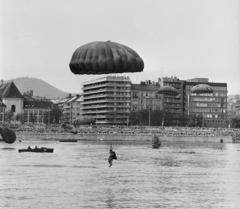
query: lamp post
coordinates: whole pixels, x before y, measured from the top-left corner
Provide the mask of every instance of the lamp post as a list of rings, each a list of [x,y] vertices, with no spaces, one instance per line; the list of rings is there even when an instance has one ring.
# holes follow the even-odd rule
[[[164,126],[165,114],[164,112],[162,119],[162,129]]]
[[[49,111],[48,109],[48,127],[50,124],[50,111],[51,111],[49,107],[48,106]]]
[[[149,127],[150,125],[150,109],[148,109],[149,113]]]
[[[147,104],[146,103],[146,108],[149,112],[149,127],[151,123],[151,121],[150,115],[151,111],[150,108],[147,108]],[[150,107],[150,98],[147,96],[146,99],[149,100],[148,104],[149,104]]]

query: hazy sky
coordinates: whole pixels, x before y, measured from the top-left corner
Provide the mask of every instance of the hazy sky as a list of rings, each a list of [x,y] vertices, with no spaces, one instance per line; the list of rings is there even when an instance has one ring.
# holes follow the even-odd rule
[[[69,64],[73,52],[80,46],[93,41],[112,41],[126,45],[135,50],[144,61],[145,67],[143,73],[127,73],[133,83],[138,83],[142,80],[152,80],[157,81],[157,77],[168,76],[176,76],[181,79],[186,79],[198,77],[207,78],[211,81],[228,83],[228,94],[240,94],[240,0],[234,0],[17,0],[0,0],[1,14],[0,21],[0,78],[6,80],[27,76],[41,79],[65,92],[80,93],[82,81],[91,80],[101,76],[83,75],[75,75],[70,71]]]

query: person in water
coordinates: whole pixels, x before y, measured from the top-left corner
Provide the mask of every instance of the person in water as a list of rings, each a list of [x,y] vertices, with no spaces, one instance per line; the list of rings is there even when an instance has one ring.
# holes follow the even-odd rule
[[[110,155],[108,159],[109,165],[109,167],[112,166],[113,159],[114,159],[118,160],[117,159],[115,151],[111,150],[110,151]]]

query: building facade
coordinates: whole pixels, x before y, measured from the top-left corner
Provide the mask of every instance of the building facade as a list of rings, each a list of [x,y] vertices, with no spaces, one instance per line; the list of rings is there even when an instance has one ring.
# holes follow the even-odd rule
[[[3,123],[4,121],[4,117],[6,105],[2,102],[1,97],[0,99],[0,123]]]
[[[42,123],[49,124],[50,124],[50,112],[55,108],[53,103],[48,101],[24,101],[24,107],[23,111],[24,115],[24,122],[27,123],[44,124]]]
[[[204,127],[227,127],[228,123],[227,122],[227,83],[218,83],[208,82],[208,78],[202,78],[198,79],[192,79],[186,80],[185,85],[185,89],[184,93],[185,97],[185,106],[184,110],[186,115],[203,116],[202,125]],[[212,87],[214,93],[207,93],[209,94],[204,93],[198,94],[190,92],[192,87],[193,87],[199,84],[206,84]]]
[[[228,105],[227,109],[228,113],[228,117],[229,127],[231,123],[231,121],[232,119],[238,117],[240,117],[240,99],[231,99],[228,101]]]
[[[2,98],[2,102],[6,105],[6,111],[11,111],[15,114],[18,114],[23,112],[23,104],[24,98],[14,83],[15,82],[11,82],[7,83],[1,83],[0,88],[0,97]]]
[[[89,116],[96,119],[96,124],[127,124],[129,116],[131,105],[130,106],[131,100],[131,81],[129,77],[123,76],[106,76],[100,78],[83,83],[82,92],[83,92],[82,111],[83,116]]]
[[[75,96],[70,96],[70,97],[64,100],[60,103],[58,105],[61,109],[63,114],[63,118],[64,122],[66,122],[72,124],[76,119],[80,117],[82,111],[81,110],[82,96],[78,95],[73,95]]]
[[[161,110],[162,108],[162,102],[161,97],[157,92],[160,86],[158,82],[147,81],[143,81],[139,84],[132,84],[131,87],[131,112],[143,110],[145,109],[150,110]]]
[[[163,109],[165,113],[171,116],[171,122],[170,124],[174,126],[181,126],[182,124],[182,118],[184,114],[184,80],[180,80],[179,78],[175,77],[162,77],[164,78],[159,78],[160,87],[161,86],[166,86],[166,85],[174,87],[178,92],[179,94],[176,96],[169,95],[165,94],[161,95],[162,97],[162,103]]]

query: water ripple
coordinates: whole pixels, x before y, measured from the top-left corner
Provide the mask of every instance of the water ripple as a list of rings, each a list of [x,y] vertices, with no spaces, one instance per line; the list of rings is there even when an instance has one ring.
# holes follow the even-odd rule
[[[112,167],[108,167],[108,157],[109,147],[103,144],[89,143],[64,144],[44,141],[38,142],[37,146],[54,147],[54,153],[45,155],[25,153],[20,155],[17,150],[21,147],[18,143],[9,151],[1,145],[0,162],[0,208],[44,208],[49,209],[72,208],[159,208],[176,209],[174,208],[215,209],[237,209],[240,203],[239,199],[240,193],[240,181],[239,177],[240,169],[240,145],[234,144],[227,144],[221,145],[217,144],[183,143],[163,143],[162,149],[158,150],[150,149],[150,144],[120,144],[115,148],[119,160],[114,160]]]

